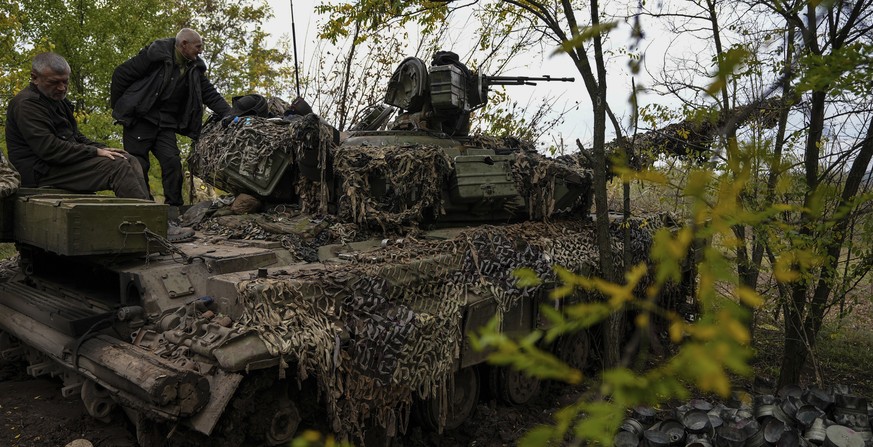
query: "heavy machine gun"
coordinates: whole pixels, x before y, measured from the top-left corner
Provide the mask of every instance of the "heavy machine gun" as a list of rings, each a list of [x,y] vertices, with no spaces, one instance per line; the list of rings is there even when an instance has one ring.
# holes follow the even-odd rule
[[[522,76],[518,77],[504,76],[481,76],[486,86],[495,85],[536,85],[536,82],[574,82],[576,78],[554,78],[549,75],[544,75],[541,77],[532,77]]]
[[[443,51],[436,53],[429,68],[421,59],[414,57],[406,58],[395,71],[390,79],[384,102],[403,111],[389,128],[393,130],[422,130],[445,133],[450,136],[466,136],[469,132],[471,112],[485,105],[488,100],[488,93],[491,87],[497,85],[534,85],[538,82],[573,82],[574,78],[556,78],[549,76],[533,77],[489,76],[473,72],[461,62],[455,53]],[[373,113],[373,118],[383,117],[383,122],[372,118],[364,127],[353,130],[375,130],[374,125],[381,126],[387,118],[383,107]]]

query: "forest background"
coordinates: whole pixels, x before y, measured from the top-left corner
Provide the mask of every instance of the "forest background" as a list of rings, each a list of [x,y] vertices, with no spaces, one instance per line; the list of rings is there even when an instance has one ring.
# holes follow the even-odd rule
[[[155,39],[173,35],[182,25],[197,29],[207,41],[204,54],[214,85],[228,97],[249,93],[294,97],[296,74],[305,97],[322,117],[345,131],[369,105],[379,102],[389,75],[403,56],[428,58],[436,50],[469,34],[461,59],[475,70],[494,74],[540,64],[545,54],[579,76],[575,88],[533,101],[521,101],[502,90],[495,91],[488,106],[476,113],[475,131],[535,140],[541,152],[583,157],[594,170],[596,219],[602,253],[609,253],[607,212],[611,209],[633,216],[668,210],[688,225],[656,234],[651,265],[617,267],[609,255],[600,257],[601,278],[582,277],[555,267],[563,285],[554,292],[555,300],[583,288],[605,297],[552,316],[552,328],[520,340],[507,339],[496,331],[478,334],[478,341],[497,350],[493,360],[536,375],[576,383],[583,377],[577,369],[565,368],[539,348],[542,342],[598,324],[604,328],[603,367],[592,396],[567,409],[555,426],[531,432],[531,444],[567,435],[606,440],[627,407],[685,396],[693,389],[727,395],[736,376],[750,373],[756,329],[763,316],[782,333],[781,361],[774,372],[780,385],[800,382],[806,370],[821,380],[821,342],[827,322],[858,328],[853,310],[871,300],[871,160],[873,153],[873,1],[760,1],[680,0],[649,3],[618,1],[469,1],[363,0],[319,5],[318,39],[296,73],[290,39],[272,39],[265,28],[272,11],[266,2],[213,0],[149,0],[134,2],[0,0],[0,102],[5,104],[28,83],[31,56],[48,49],[66,56],[72,68],[70,93],[83,134],[118,146],[121,129],[112,123],[107,99],[112,69]],[[659,305],[663,289],[691,265],[697,273],[694,302],[698,315],[692,321]],[[674,355],[654,365],[639,360],[663,331]],[[562,125],[580,107],[589,121],[577,134]],[[649,33],[682,45],[647,46]],[[634,287],[647,274],[655,284],[641,292]],[[159,193],[159,176],[153,169],[150,185]],[[522,282],[540,281],[519,271]],[[637,349],[621,349],[628,338]],[[636,317],[627,322],[625,310],[633,310]],[[659,60],[655,70],[646,61]]]

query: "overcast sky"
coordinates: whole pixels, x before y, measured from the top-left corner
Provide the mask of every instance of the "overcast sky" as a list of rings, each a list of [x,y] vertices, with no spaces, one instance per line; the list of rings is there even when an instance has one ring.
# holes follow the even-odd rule
[[[566,143],[578,138],[584,143],[591,142],[591,106],[578,73],[567,55],[550,56],[550,54],[530,54],[518,59],[517,65],[500,75],[517,76],[537,76],[548,74],[557,77],[576,77],[576,83],[541,83],[536,86],[508,87],[509,95],[520,104],[538,104],[543,96],[560,97],[558,107],[569,108],[579,102],[578,111],[569,112],[564,125],[559,129]],[[293,0],[298,54],[305,71],[309,55],[316,49],[316,37],[319,20],[314,11],[315,5],[319,4],[319,0]],[[616,57],[609,67],[608,100],[614,111],[622,118],[624,127],[628,121],[628,103],[631,86],[631,76],[627,67],[627,59]],[[291,2],[287,0],[267,0],[275,15],[264,27],[275,38],[291,35]],[[646,56],[649,63],[659,63],[667,43],[650,38],[644,45],[649,45]],[[611,33],[611,40],[624,46],[629,40],[629,29],[618,28]],[[641,99],[641,104],[650,101],[664,101],[664,98],[649,95]],[[398,64],[407,55],[397,54]],[[463,54],[464,49],[446,48]],[[658,33],[648,33],[648,35],[657,37]]]

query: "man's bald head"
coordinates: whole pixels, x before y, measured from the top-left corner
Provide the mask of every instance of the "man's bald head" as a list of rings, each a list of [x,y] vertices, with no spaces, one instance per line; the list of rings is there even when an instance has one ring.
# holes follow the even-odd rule
[[[31,82],[43,95],[54,100],[62,100],[66,96],[71,70],[69,65],[63,57],[55,53],[48,52],[36,55],[32,63],[31,76]]]
[[[175,46],[186,59],[193,61],[197,59],[199,54],[202,52],[203,45],[201,37],[197,32],[189,28],[182,28],[177,34],[175,38]]]

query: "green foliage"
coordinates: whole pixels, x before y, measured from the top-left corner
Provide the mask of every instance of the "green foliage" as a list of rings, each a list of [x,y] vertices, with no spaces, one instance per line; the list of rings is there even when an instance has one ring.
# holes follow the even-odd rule
[[[69,98],[74,104],[77,121],[83,134],[114,147],[121,147],[121,128],[113,123],[108,103],[111,77],[116,67],[156,39],[175,36],[179,28],[187,26],[198,30],[204,38],[205,51],[202,55],[210,69],[210,78],[221,93],[230,96],[255,92],[275,95],[288,90],[294,72],[285,49],[269,48],[266,43],[267,35],[261,27],[272,14],[264,0],[238,2],[203,0],[145,0],[134,2],[81,2],[21,0],[16,2],[0,0],[0,23],[5,31],[0,38],[0,98],[5,106],[0,109],[0,123],[4,122],[7,102],[29,83],[31,58],[39,52],[54,51],[65,57],[72,68]],[[160,172],[153,160],[149,181],[153,192],[160,194]],[[187,140],[181,139],[180,148],[185,152]]]
[[[856,42],[839,48],[828,54],[806,54],[799,62],[801,75],[797,87],[799,92],[829,90],[836,94],[841,93],[847,93],[857,95],[868,95],[873,87],[873,44],[860,42]]]
[[[325,436],[316,431],[311,430],[307,430],[301,435],[296,437],[290,444],[291,447],[352,447],[353,444],[345,441],[337,441],[331,436]]]
[[[17,254],[17,250],[15,248],[14,244],[10,243],[0,243],[0,259],[7,259]]]
[[[693,212],[689,225],[673,231],[661,230],[656,233],[651,252],[652,265],[637,265],[627,272],[622,283],[616,284],[554,266],[558,282],[550,296],[556,302],[578,293],[591,297],[604,297],[561,306],[543,305],[540,315],[548,320],[547,329],[514,342],[501,333],[496,320],[473,338],[476,347],[492,350],[488,361],[511,366],[535,377],[559,378],[574,384],[583,374],[572,369],[549,375],[542,367],[547,355],[538,350],[561,335],[599,324],[614,312],[635,312],[636,336],[645,336],[656,320],[664,322],[677,353],[664,362],[646,369],[636,370],[620,367],[606,370],[601,375],[592,401],[581,401],[566,408],[556,415],[554,424],[531,431],[520,445],[542,445],[547,441],[558,442],[569,434],[577,438],[608,445],[627,408],[639,405],[654,405],[667,400],[687,398],[692,387],[704,392],[727,396],[731,388],[731,374],[748,375],[750,333],[741,322],[748,314],[739,301],[757,308],[763,301],[756,291],[736,285],[731,259],[724,251],[710,246],[704,251],[696,267],[699,273],[696,300],[700,303],[701,313],[694,322],[689,322],[671,310],[660,307],[658,298],[669,291],[680,279],[692,244],[697,240],[717,238],[728,243],[735,238],[730,226],[759,218],[755,213],[740,213],[733,195],[744,186],[736,182],[737,172],[728,172],[717,175],[711,171],[700,170],[690,173],[686,189]],[[518,271],[515,275],[527,286],[536,284],[529,271]],[[725,286],[732,291],[733,301],[720,299]],[[561,367],[554,365],[549,370],[556,371]]]
[[[730,49],[723,54],[717,56],[716,61],[717,70],[714,76],[714,81],[706,88],[706,92],[713,97],[727,85],[728,81],[741,67],[751,55],[748,49],[742,46],[738,46]]]
[[[319,13],[326,14],[328,18],[320,33],[319,37],[335,43],[339,40],[350,36],[349,31],[356,29],[356,24],[360,24],[364,32],[357,37],[359,41],[364,41],[389,29],[399,30],[410,23],[415,23],[421,27],[421,33],[425,35],[433,33],[445,19],[449,12],[448,3],[443,1],[413,0],[394,0],[390,1],[368,0],[361,0],[352,3],[323,4],[315,8]]]
[[[269,48],[266,43],[268,35],[262,28],[262,24],[273,15],[265,0],[251,0],[244,2],[224,0],[186,0],[177,11],[177,25],[191,27],[199,31],[204,40],[204,52],[202,56],[209,64],[209,76],[218,90],[228,96],[256,93],[267,95],[279,95],[290,90],[294,67],[292,55],[280,48]]]
[[[508,366],[518,370],[524,371],[536,377],[547,379],[560,380],[570,383],[578,383],[582,377],[581,372],[570,367],[551,354],[537,347],[542,336],[541,332],[535,331],[518,340],[512,338],[500,331],[499,319],[492,319],[488,324],[479,330],[478,335],[471,337],[471,345],[478,350],[490,349],[494,350],[489,355],[489,361],[495,365]]]

